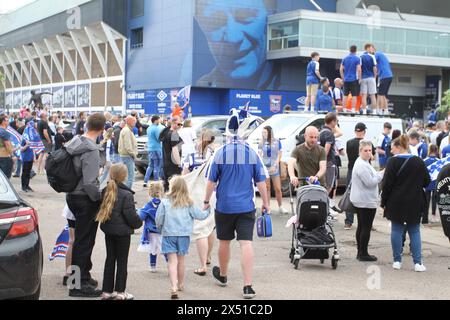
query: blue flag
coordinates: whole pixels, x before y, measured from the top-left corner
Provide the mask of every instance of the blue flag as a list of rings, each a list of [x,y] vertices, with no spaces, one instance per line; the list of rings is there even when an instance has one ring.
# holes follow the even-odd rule
[[[56,243],[52,252],[49,256],[49,260],[52,261],[56,258],[66,258],[66,256],[69,244],[69,226],[67,225],[59,236],[56,241]]]
[[[14,149],[20,148],[21,147],[22,137],[19,133],[10,126],[7,127],[7,131],[9,134],[11,139],[11,143]],[[14,152],[14,154],[16,157],[20,157],[20,150],[18,150]]]
[[[178,98],[185,102],[188,100],[190,100],[191,86],[186,86],[178,92]]]
[[[36,155],[38,155],[45,150],[45,147],[37,131],[34,126],[34,122],[30,121],[27,125],[24,131],[23,138],[24,139],[29,142],[29,143],[31,150],[33,150]]]
[[[429,170],[431,180],[433,181],[437,180],[438,176],[440,172],[444,166],[450,163],[450,156],[447,157],[442,159],[441,159],[428,166],[428,172]]]

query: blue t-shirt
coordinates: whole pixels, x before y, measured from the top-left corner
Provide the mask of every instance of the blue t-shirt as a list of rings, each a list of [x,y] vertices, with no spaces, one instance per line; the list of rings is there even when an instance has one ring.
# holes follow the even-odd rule
[[[439,160],[438,158],[434,157],[429,157],[425,159],[424,162],[426,166],[427,167],[428,167]],[[437,180],[433,180],[427,187],[426,190],[429,191],[434,191],[436,188],[436,184]]]
[[[263,144],[265,145],[260,145],[259,148],[262,152],[263,154],[262,159],[265,166],[268,167],[278,166],[277,162],[278,158],[278,153],[283,150],[282,149],[282,145],[280,140],[276,139],[274,139],[270,145],[267,141]]]
[[[343,59],[342,64],[344,67],[344,82],[353,82],[358,80],[357,67],[362,64],[361,63],[361,59],[355,54],[349,54],[348,56]]]
[[[426,159],[428,154],[428,148],[427,144],[423,141],[421,141],[417,146],[418,156],[422,159]]]
[[[445,158],[449,155],[450,155],[450,145],[448,145],[442,149],[442,157]]]
[[[380,79],[392,78],[394,76],[393,75],[390,63],[388,59],[384,53],[382,52],[376,52],[375,56],[377,63],[378,70],[378,74]]]
[[[316,99],[316,103],[315,107],[317,111],[324,111],[331,112],[334,110],[332,109],[333,95],[331,90],[331,88],[327,94],[326,94],[321,90],[318,91],[318,94]]]
[[[377,147],[381,149],[386,152],[391,141],[391,139],[389,135],[385,135],[383,133],[380,137]],[[388,159],[388,155],[386,154],[382,155],[380,154],[378,155],[379,159],[379,165],[383,167],[387,164]]]
[[[308,64],[307,69],[307,77],[306,81],[307,85],[315,84],[319,84],[319,79],[317,76],[316,71],[318,71],[320,66],[319,64],[320,63],[313,60]]]
[[[162,153],[162,147],[161,143],[159,139],[160,134],[164,128],[164,126],[160,125],[152,125],[148,128],[147,132],[148,138],[148,150],[149,152],[153,151],[161,151]]]
[[[22,163],[23,162],[33,162],[34,160],[34,153],[30,146],[26,149],[27,150],[21,151],[20,155]],[[26,144],[26,140],[24,139],[23,139],[21,145],[23,148]]]
[[[10,135],[4,128],[0,128],[0,148],[1,148],[5,147],[4,142],[5,141],[9,141],[11,140]]]
[[[376,65],[377,67],[377,62],[375,56],[367,52],[365,52],[362,56],[361,54],[362,79],[370,78],[374,78],[375,77],[374,70],[373,70]]]
[[[247,144],[236,139],[225,145],[216,151],[215,155],[210,167],[209,178],[211,182],[218,183],[216,192],[217,202],[216,207],[218,212],[225,214],[239,214],[251,212],[255,210],[254,195],[255,197],[254,183],[264,182],[268,176],[267,170],[258,154]]]

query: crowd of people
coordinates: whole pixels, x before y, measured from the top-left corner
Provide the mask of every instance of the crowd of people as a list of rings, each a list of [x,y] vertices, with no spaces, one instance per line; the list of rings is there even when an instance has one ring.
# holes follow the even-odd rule
[[[171,298],[176,300],[185,288],[185,260],[192,240],[196,242],[200,265],[193,273],[205,277],[212,262],[211,253],[217,236],[219,242],[218,265],[212,268],[212,275],[218,285],[227,286],[232,241],[236,239],[240,243],[243,278],[243,298],[250,299],[256,295],[253,285],[254,252],[252,243],[256,218],[255,185],[261,196],[263,211],[270,213],[271,188],[273,187],[280,214],[289,214],[282,204],[281,182],[283,146],[270,126],[263,128],[257,152],[237,135],[238,129],[230,120],[225,145],[217,146],[213,132],[204,129],[198,138],[190,120],[183,120],[183,114],[188,102],[182,107],[177,104],[170,119],[152,116],[146,127],[136,111],[126,117],[109,113],[79,114],[72,133],[68,134],[63,121],[69,119],[64,113],[32,112],[26,108],[18,114],[0,116],[0,167],[8,178],[22,176],[22,192],[34,192],[29,186],[31,177],[44,173],[46,159],[49,153],[63,148],[71,155],[75,169],[80,178],[75,189],[67,194],[64,214],[70,228],[70,247],[66,257],[66,272],[63,283],[69,287],[69,295],[73,297],[101,297],[105,300],[131,300],[135,297],[126,291],[128,258],[132,233],[145,225],[138,250],[149,255],[149,268],[155,273],[159,254],[164,256],[168,268]],[[391,222],[391,240],[394,269],[401,269],[403,248],[408,234],[416,272],[426,271],[422,258],[420,225],[438,221],[436,210],[437,205],[436,182],[431,180],[427,167],[450,154],[449,124],[443,121],[431,122],[425,128],[421,122],[415,122],[405,135],[387,122],[382,126],[376,146],[366,139],[367,124],[356,123],[355,137],[343,143],[338,113],[328,112],[323,128],[307,127],[302,141],[293,151],[287,168],[290,183],[295,187],[318,183],[326,188],[330,198],[330,221],[342,212],[334,201],[343,156],[348,155],[347,184],[352,186],[350,196],[355,212],[346,211],[345,230],[351,230],[357,215],[357,259],[363,263],[379,259],[369,253],[370,236],[378,207],[383,208],[385,217]],[[331,89],[328,79],[320,77],[319,54],[313,53],[308,69],[308,97],[305,105],[316,106],[318,111],[339,111],[352,99],[350,109],[354,110],[356,97],[362,94],[362,112],[367,113],[367,97],[371,102],[374,114],[387,114],[386,97],[392,77],[387,58],[368,43],[363,56],[357,57],[355,45],[350,48],[350,55],[343,60],[341,68],[342,78],[334,80],[335,88]],[[136,209],[134,200],[135,160],[138,154],[136,137],[147,134],[148,168],[144,178],[144,188],[148,188],[149,201],[140,209]],[[91,275],[92,263],[91,258],[99,225],[105,234],[106,256],[101,290]],[[189,181],[189,176],[206,163],[207,167],[205,187],[198,196]],[[73,266],[78,267],[81,283],[80,287],[73,287]],[[376,171],[373,165],[376,160],[381,171]],[[380,80],[378,92],[376,81],[377,74]],[[198,207],[199,196],[203,205]],[[429,222],[430,203],[432,216]]]
[[[382,52],[377,50],[373,44],[367,43],[364,47],[364,51],[359,57],[357,54],[357,46],[352,45],[347,56],[343,58],[340,67],[340,78],[333,79],[334,88],[331,87],[330,81],[327,77],[323,77],[320,71],[320,54],[316,52],[311,53],[311,60],[307,67],[306,88],[307,96],[305,102],[305,111],[330,112],[359,112],[363,114],[367,114],[369,109],[371,110],[373,115],[389,115],[388,102],[387,96],[389,92],[393,77],[393,74],[388,57]],[[368,98],[370,98],[370,108],[368,106]]]

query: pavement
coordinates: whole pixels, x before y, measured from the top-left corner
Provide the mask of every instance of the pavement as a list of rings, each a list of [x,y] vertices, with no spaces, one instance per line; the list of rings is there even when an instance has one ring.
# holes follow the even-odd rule
[[[291,215],[280,215],[277,211],[276,201],[272,200],[273,237],[268,239],[258,239],[255,232],[254,247],[255,251],[254,282],[253,286],[257,294],[256,300],[335,300],[376,299],[387,300],[410,299],[450,299],[450,243],[444,235],[440,223],[422,227],[423,255],[427,273],[415,273],[411,255],[405,254],[403,262],[403,269],[398,271],[392,270],[392,254],[390,242],[390,226],[379,211],[377,214],[369,246],[369,252],[379,258],[376,263],[364,263],[356,260],[355,225],[351,231],[344,230],[345,215],[341,214],[333,224],[337,240],[340,257],[338,268],[334,271],[331,266],[331,260],[326,260],[323,265],[317,260],[301,260],[299,269],[295,270],[289,259],[292,230],[284,226]],[[31,182],[34,193],[22,193],[20,186],[20,179],[11,178],[17,191],[37,209],[44,252],[44,265],[41,295],[41,300],[73,300],[68,295],[68,291],[62,284],[65,266],[64,260],[60,259],[50,262],[48,256],[52,250],[56,239],[66,223],[61,214],[65,203],[65,195],[54,192],[47,183],[45,176],[36,176]],[[240,252],[238,243],[233,242],[228,287],[224,288],[216,286],[210,272],[204,278],[193,274],[199,263],[195,243],[191,246],[189,255],[186,260],[186,289],[179,297],[183,300],[237,300],[242,299],[243,280],[240,267]],[[168,300],[170,285],[164,258],[159,257],[157,273],[151,273],[148,263],[148,255],[137,252],[142,230],[138,230],[132,238],[129,258],[127,290],[139,300]],[[92,259],[93,263],[92,275],[101,283],[106,252],[103,233],[99,229]],[[136,192],[137,208],[143,207],[148,200],[147,192],[143,187],[142,176],[138,175],[133,188]],[[216,242],[213,255],[213,266],[217,261],[217,253],[218,243]],[[284,207],[290,210],[289,199],[284,199]],[[258,207],[261,201],[258,197],[257,201]]]

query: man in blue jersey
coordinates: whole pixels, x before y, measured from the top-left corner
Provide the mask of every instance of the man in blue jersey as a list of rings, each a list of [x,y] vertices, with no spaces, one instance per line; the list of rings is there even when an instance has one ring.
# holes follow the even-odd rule
[[[215,217],[217,237],[220,241],[219,246],[219,267],[214,267],[212,272],[217,284],[223,287],[227,285],[228,268],[230,257],[230,243],[237,236],[241,249],[241,263],[244,279],[243,297],[248,300],[256,296],[252,286],[254,255],[252,245],[256,211],[254,200],[255,194],[254,187],[255,183],[263,200],[263,210],[270,214],[269,200],[266,187],[266,179],[268,173],[260,157],[248,144],[237,136],[239,121],[229,121],[227,133],[227,144],[216,151],[210,167],[204,204],[204,209],[209,208],[209,202],[215,187],[217,199]]]
[[[306,81],[307,97],[305,101],[305,111],[309,110],[314,111],[314,107],[316,103],[316,98],[318,93],[319,83],[321,76],[319,69],[320,67],[319,61],[320,57],[319,53],[313,52],[311,55],[311,60],[308,65],[306,70],[307,76]],[[310,108],[311,105],[311,110]]]
[[[375,52],[375,56],[377,63],[379,84],[378,91],[378,107],[381,111],[385,115],[389,114],[387,97],[393,78],[393,74],[390,63],[388,59],[384,53],[373,48],[373,52]]]
[[[361,59],[357,55],[357,48],[354,44],[350,48],[350,54],[344,58],[341,64],[340,69],[341,78],[344,80],[344,98],[343,105],[346,106],[347,104],[348,95],[351,93],[352,97],[352,110],[354,113],[356,106],[357,98],[360,94],[361,68]]]
[[[376,59],[374,55],[374,48],[372,44],[369,43],[365,45],[365,52],[361,56],[361,62],[362,76],[361,83],[362,105],[363,113],[367,115],[367,101],[368,95],[370,95],[371,103],[371,108],[374,115],[378,114],[377,113],[377,101],[376,97],[377,91],[376,80],[377,72],[377,64]]]
[[[389,154],[389,150],[391,142],[391,135],[392,127],[391,123],[387,122],[386,121],[383,128],[383,132],[379,137],[377,145],[377,151],[379,162],[380,169],[384,169],[385,168],[390,155]]]

